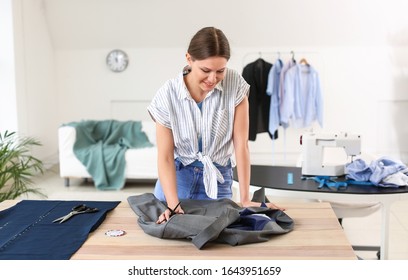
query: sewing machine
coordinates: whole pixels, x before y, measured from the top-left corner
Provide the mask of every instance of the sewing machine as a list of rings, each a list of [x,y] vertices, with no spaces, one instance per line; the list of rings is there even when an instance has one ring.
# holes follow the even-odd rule
[[[333,133],[329,134],[319,133],[308,133],[301,136],[300,142],[303,147],[302,160],[302,175],[311,176],[340,176],[345,174],[345,167],[350,156],[353,160],[353,157],[361,154],[361,139],[360,135],[344,133]],[[330,164],[325,162],[325,153],[331,148],[343,149],[347,155],[343,158],[336,156],[337,164]],[[337,162],[342,159],[344,160],[341,164]]]

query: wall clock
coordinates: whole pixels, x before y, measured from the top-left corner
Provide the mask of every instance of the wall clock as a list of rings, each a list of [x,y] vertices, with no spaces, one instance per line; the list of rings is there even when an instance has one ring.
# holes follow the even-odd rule
[[[124,71],[127,67],[129,63],[129,58],[127,54],[123,51],[118,49],[116,49],[109,52],[106,58],[106,61],[108,68],[114,72],[120,72]]]

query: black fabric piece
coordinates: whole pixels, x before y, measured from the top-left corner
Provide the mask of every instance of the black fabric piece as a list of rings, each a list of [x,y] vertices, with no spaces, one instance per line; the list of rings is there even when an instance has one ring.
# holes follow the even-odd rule
[[[37,200],[23,200],[15,205],[0,212],[0,259],[7,260],[67,260],[79,249],[86,240],[90,232],[94,231],[105,219],[107,212],[115,208],[121,201],[69,201]],[[71,209],[80,204],[85,204],[90,207],[97,207],[99,211],[92,213],[79,214],[72,217],[64,223],[53,223],[54,220],[69,213]]]
[[[266,92],[269,72],[272,66],[272,64],[260,58],[255,61],[245,66],[243,70],[242,76],[250,86],[249,103],[249,140],[255,141],[258,133],[267,132],[271,139],[278,139],[278,130],[275,131],[273,135],[269,132],[269,123],[270,109],[271,97]]]
[[[268,198],[265,195],[265,189],[263,188],[261,188],[254,192],[254,193],[251,201],[256,202],[261,202],[268,203],[270,202]]]
[[[181,200],[181,206],[185,213],[172,216],[166,223],[156,224],[158,218],[167,208],[166,204],[159,200],[152,193],[148,193],[140,195],[128,197],[128,203],[138,217],[137,222],[141,227],[145,233],[163,239],[189,239],[199,250],[211,242],[219,242],[229,244],[233,246],[266,241],[273,235],[286,233],[292,231],[295,223],[287,214],[280,210],[263,207],[255,207],[245,208],[241,207],[229,199],[207,200]],[[259,223],[255,227],[249,228],[247,220],[254,214],[259,214],[265,217],[269,217],[270,221],[262,223],[262,229]],[[258,217],[252,216],[255,220]],[[243,217],[241,220],[241,213]]]

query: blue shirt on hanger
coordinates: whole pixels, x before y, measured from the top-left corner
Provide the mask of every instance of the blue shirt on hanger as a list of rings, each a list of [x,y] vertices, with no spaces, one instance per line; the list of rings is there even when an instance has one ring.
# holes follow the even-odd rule
[[[281,71],[283,67],[283,63],[281,59],[277,59],[270,70],[268,76],[268,81],[266,91],[267,95],[271,96],[270,108],[269,117],[269,131],[272,135],[278,129],[280,122],[279,106],[280,102],[279,92],[280,78]]]
[[[288,70],[293,67],[296,63],[294,59],[292,59],[285,63],[280,72],[279,87],[279,115],[281,119],[280,113],[282,109],[282,102],[284,94],[284,82],[285,76]],[[285,128],[289,127],[285,124],[281,122],[280,125],[281,125]]]
[[[311,65],[297,64],[287,71],[284,81],[284,93],[281,102],[280,118],[282,126],[288,127],[291,120],[294,126],[298,128],[302,128],[309,127],[313,121],[317,120],[320,126],[323,127],[323,101],[319,77],[317,72]]]

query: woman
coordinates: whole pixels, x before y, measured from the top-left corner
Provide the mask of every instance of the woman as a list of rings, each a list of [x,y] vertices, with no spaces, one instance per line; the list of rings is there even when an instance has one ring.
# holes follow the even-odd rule
[[[234,149],[237,166],[241,204],[245,207],[252,206],[260,206],[260,203],[251,202],[249,195],[250,165],[248,142],[249,119],[248,110],[248,100],[249,86],[241,76],[234,70],[227,68],[227,63],[230,57],[230,48],[228,40],[222,31],[213,27],[207,27],[198,31],[191,40],[186,56],[188,64],[179,76],[166,82],[159,90],[149,106],[148,111],[156,123],[156,128],[158,155],[158,171],[159,179],[156,184],[154,193],[157,198],[167,202],[168,209],[159,216],[157,223],[166,222],[172,214],[182,214],[183,210],[179,203],[181,199],[209,199],[232,198],[232,168],[234,164],[231,159]],[[269,202],[268,207],[278,208],[273,204]]]

